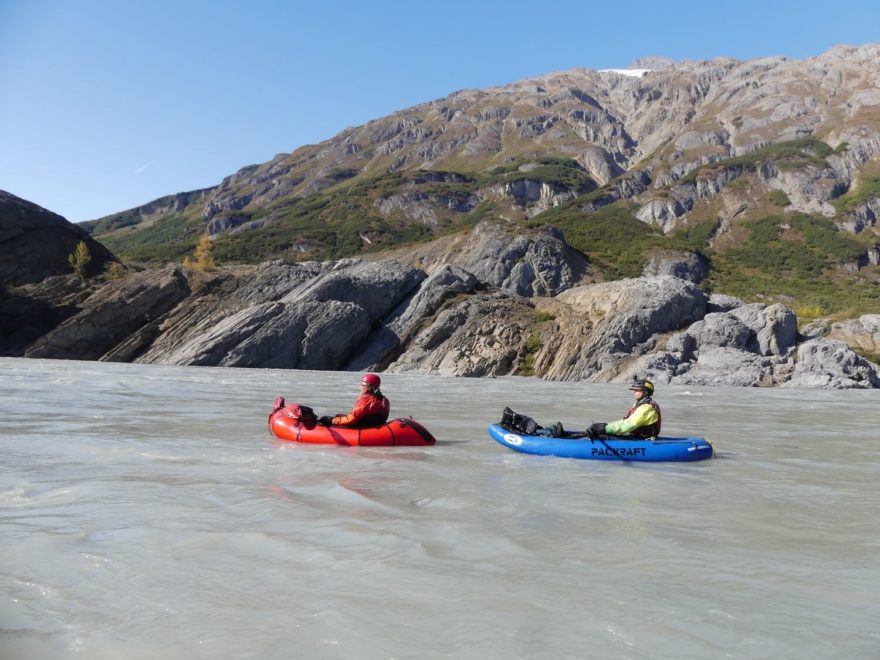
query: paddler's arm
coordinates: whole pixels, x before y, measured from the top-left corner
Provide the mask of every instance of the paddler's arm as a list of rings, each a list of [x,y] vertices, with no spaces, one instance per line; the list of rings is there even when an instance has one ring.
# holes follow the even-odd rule
[[[346,415],[338,415],[333,418],[332,424],[335,426],[345,426],[354,424],[364,417],[367,400],[364,396],[358,398],[351,412]]]

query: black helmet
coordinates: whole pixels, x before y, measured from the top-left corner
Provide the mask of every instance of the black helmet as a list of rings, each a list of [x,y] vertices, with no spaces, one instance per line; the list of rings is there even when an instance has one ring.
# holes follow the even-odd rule
[[[629,388],[631,391],[641,390],[645,391],[648,395],[653,395],[654,391],[654,386],[652,382],[646,379],[644,380],[634,380],[632,384]]]

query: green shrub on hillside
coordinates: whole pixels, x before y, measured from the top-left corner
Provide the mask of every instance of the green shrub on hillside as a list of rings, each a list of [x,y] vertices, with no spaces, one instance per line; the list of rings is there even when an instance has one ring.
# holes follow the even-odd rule
[[[735,264],[723,259],[716,259],[713,263],[713,270],[708,283],[710,290],[736,296],[748,302],[774,303],[783,298],[790,307],[790,298],[795,300],[795,306],[816,306],[831,314],[837,314],[847,318],[874,312],[880,307],[880,287],[854,282],[840,282],[826,276],[808,279],[790,274],[775,276],[763,273],[738,269]]]
[[[708,257],[712,252],[708,247],[709,241],[718,228],[718,221],[711,219],[678,227],[667,235],[668,248],[678,250],[696,252]]]
[[[548,184],[556,184],[567,188],[577,193],[585,193],[597,187],[588,174],[573,161],[556,161],[554,162],[546,162],[537,167],[526,172],[519,172],[511,174],[506,177],[506,182],[515,182],[521,180],[530,180]]]
[[[129,261],[140,261],[181,262],[185,254],[193,250],[200,234],[205,230],[201,222],[192,220],[183,215],[172,215],[159,220],[151,227],[149,232],[125,232],[101,237],[100,241],[115,254]]]
[[[805,276],[818,274],[828,266],[855,260],[865,251],[865,247],[858,241],[836,229],[832,222],[823,217],[800,214],[792,214],[784,217],[770,216],[749,222],[750,238],[741,247],[728,251],[728,256],[737,260],[743,267],[760,269],[768,273],[782,274],[790,272]],[[793,239],[783,240],[783,232],[787,229],[797,233]],[[797,235],[803,236],[801,240],[797,240]]]
[[[720,169],[732,169],[741,168],[747,171],[754,171],[761,163],[772,161],[781,169],[791,169],[802,168],[808,165],[823,167],[827,166],[826,158],[834,152],[826,143],[811,137],[807,137],[772,144],[743,155],[718,161],[699,167],[680,179],[680,183],[693,183],[701,174]]]
[[[532,315],[532,319],[537,323],[541,323],[557,319],[555,315],[549,312],[545,311],[536,311]]]
[[[865,244],[851,236],[837,230],[832,221],[820,216],[791,214],[784,217],[770,216],[747,223],[751,236],[740,246],[715,253],[712,259],[712,271],[708,284],[711,289],[753,301],[773,302],[780,296],[793,297],[804,310],[812,306],[830,313],[848,310],[855,314],[867,312],[880,306],[880,286],[867,284],[855,277],[848,279],[832,276],[838,266],[855,261],[864,254]]]
[[[341,181],[349,179],[355,176],[360,172],[356,169],[350,168],[336,168],[327,173],[327,178],[337,181]]]
[[[812,304],[810,305],[800,305],[795,308],[795,313],[798,319],[799,324],[808,322],[824,316],[829,312],[819,304]]]
[[[777,189],[770,190],[769,196],[770,202],[776,206],[784,208],[785,207],[790,206],[791,202],[789,198],[785,192],[781,190]]]
[[[667,245],[659,228],[640,222],[634,215],[634,206],[626,203],[618,203],[603,207],[590,214],[585,213],[571,205],[549,210],[533,218],[529,225],[533,227],[551,225],[563,230],[567,242],[573,247],[588,255],[591,262],[609,279],[640,276],[645,260],[645,253],[649,248]]]
[[[509,165],[494,168],[485,175],[475,175],[476,183],[480,187],[501,183],[510,183],[523,180],[537,181],[543,183],[563,186],[580,194],[593,190],[597,185],[576,161],[569,159],[543,157],[529,161],[521,160]],[[519,171],[520,167],[527,163],[534,163],[538,165],[527,171]]]
[[[495,204],[492,202],[488,200],[481,202],[473,209],[465,220],[465,224],[470,225],[474,225],[483,220],[491,216],[495,209]]]
[[[524,348],[524,353],[522,361],[516,370],[516,374],[522,376],[530,376],[534,375],[534,361],[537,354],[544,346],[539,334],[532,332],[527,339]]]
[[[80,226],[92,235],[109,232],[131,226],[136,225],[142,221],[139,213],[128,211],[113,215],[107,218],[80,223]]]
[[[839,197],[832,201],[834,207],[838,214],[843,214],[874,199],[880,198],[880,174],[871,174],[863,177],[856,188]]]
[[[86,269],[88,264],[92,258],[85,241],[81,240],[77,243],[74,253],[68,254],[68,261],[74,272],[80,279],[84,285],[86,281]]]

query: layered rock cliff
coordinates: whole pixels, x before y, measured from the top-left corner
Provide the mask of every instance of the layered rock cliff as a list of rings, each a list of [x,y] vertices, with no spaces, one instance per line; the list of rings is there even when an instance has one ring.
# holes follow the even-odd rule
[[[553,231],[516,232],[487,222],[466,235],[400,251],[395,259],[295,263],[278,261],[205,273],[169,266],[90,283],[85,290],[73,276],[50,277],[39,284],[8,288],[2,302],[4,321],[0,335],[0,353],[9,355],[190,365],[418,372],[477,377],[513,374],[535,375],[556,380],[624,381],[637,375],[671,383],[859,388],[880,386],[876,365],[855,353],[845,343],[821,337],[824,332],[872,348],[876,327],[873,315],[801,338],[797,332],[795,314],[783,305],[745,304],[731,297],[709,296],[691,280],[700,278],[691,255],[667,256],[663,268],[681,275],[655,274],[612,282],[591,282],[586,260]],[[28,318],[37,321],[43,331],[21,334]]]

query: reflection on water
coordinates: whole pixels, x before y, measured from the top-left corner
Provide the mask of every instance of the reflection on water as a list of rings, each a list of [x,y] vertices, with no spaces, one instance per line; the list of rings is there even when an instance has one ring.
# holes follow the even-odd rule
[[[215,369],[0,359],[0,587],[0,658],[120,658],[258,657],[383,658],[393,657],[880,658],[878,550],[880,499],[877,486],[880,451],[868,425],[876,409],[877,393],[658,387],[666,434],[707,436],[716,444],[717,460],[681,464],[609,463],[528,456],[512,452],[489,439],[485,429],[506,406],[574,429],[619,417],[631,402],[625,386],[559,383],[517,378],[476,380],[389,374],[382,383],[395,415],[415,417],[439,438],[435,447],[370,449],[306,446],[272,439],[265,418],[276,394],[328,414],[346,409],[357,396],[358,374]]]

